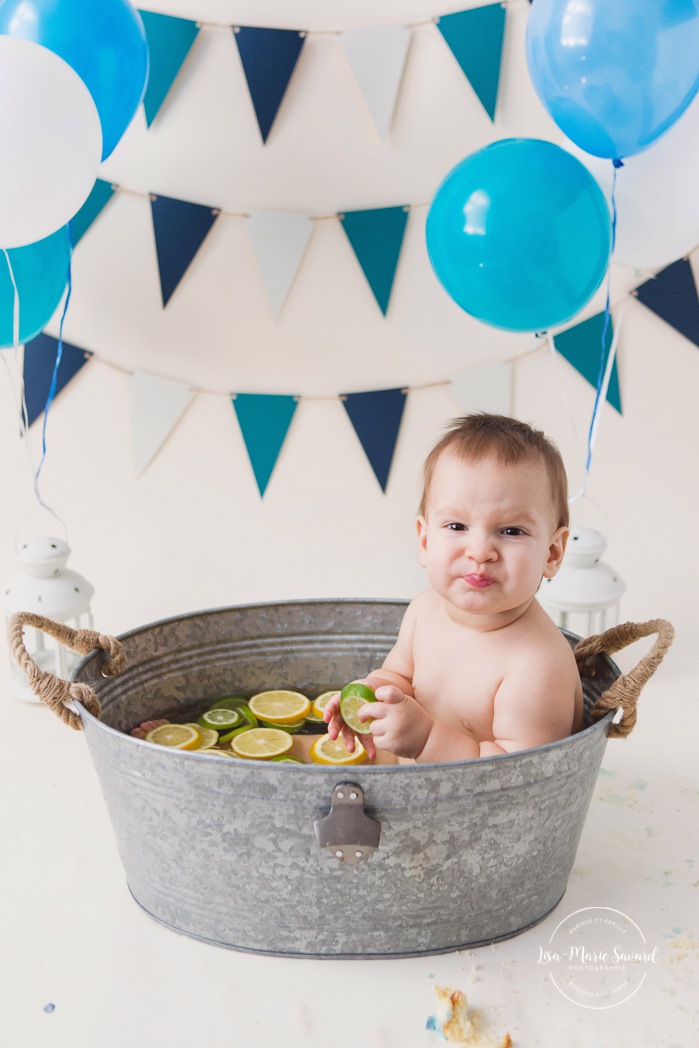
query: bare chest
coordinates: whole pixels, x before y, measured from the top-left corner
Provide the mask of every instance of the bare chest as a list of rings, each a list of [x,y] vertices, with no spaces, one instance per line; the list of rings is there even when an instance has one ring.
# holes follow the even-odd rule
[[[414,662],[413,685],[416,697],[426,711],[440,720],[471,732],[481,741],[493,739],[494,699],[505,672],[506,651],[492,634],[472,633],[439,616],[417,623],[413,639],[413,656]]]

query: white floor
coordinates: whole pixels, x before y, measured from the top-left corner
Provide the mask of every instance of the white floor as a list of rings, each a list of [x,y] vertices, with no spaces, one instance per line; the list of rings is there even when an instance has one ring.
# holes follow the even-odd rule
[[[144,1048],[152,1046],[222,1048],[247,1045],[317,1048],[425,1048],[444,1041],[425,1031],[426,1018],[435,1011],[434,985],[440,983],[463,989],[493,1035],[511,1034],[515,1048],[639,1048],[694,1048],[699,1042],[697,983],[699,965],[697,821],[699,794],[695,731],[678,729],[676,710],[692,706],[699,681],[671,668],[670,658],[644,693],[637,732],[624,742],[610,740],[566,896],[554,913],[534,929],[497,945],[451,955],[368,962],[283,959],[241,954],[196,942],[158,925],[137,906],[128,892],[103,801],[83,736],[65,727],[47,710],[6,698],[3,715],[2,796],[2,965],[0,1023],[3,1044],[15,1048]],[[585,1008],[563,997],[538,959],[559,922],[579,908],[608,907],[626,913],[639,926],[650,949],[657,946],[657,962],[644,965],[645,978],[634,996],[613,1008]]]

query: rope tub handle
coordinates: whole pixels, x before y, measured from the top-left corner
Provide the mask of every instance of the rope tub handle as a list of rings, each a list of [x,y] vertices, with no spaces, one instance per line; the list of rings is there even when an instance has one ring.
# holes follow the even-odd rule
[[[635,727],[637,716],[637,703],[642,689],[662,661],[674,638],[674,627],[664,619],[656,619],[641,623],[627,623],[615,626],[602,633],[580,641],[573,650],[582,676],[590,675],[585,666],[587,660],[601,653],[612,655],[640,639],[657,633],[657,638],[651,650],[633,670],[617,678],[607,691],[598,698],[591,712],[591,721],[601,720],[608,713],[622,707],[623,715],[619,723],[610,725],[609,737],[626,737]]]
[[[34,693],[67,724],[79,731],[83,728],[80,716],[66,705],[72,699],[77,699],[94,716],[101,718],[101,705],[95,692],[87,683],[67,681],[39,668],[26,650],[23,635],[24,626],[29,626],[48,634],[61,643],[82,655],[86,655],[95,648],[100,648],[107,652],[109,659],[102,668],[103,673],[110,676],[121,672],[127,663],[123,646],[116,638],[86,629],[78,630],[31,612],[20,612],[12,615],[8,623],[8,641],[11,654],[25,674],[29,685]]]

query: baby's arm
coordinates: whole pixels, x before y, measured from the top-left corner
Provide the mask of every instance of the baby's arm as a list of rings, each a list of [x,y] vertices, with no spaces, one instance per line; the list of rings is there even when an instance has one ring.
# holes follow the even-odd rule
[[[469,759],[513,752],[542,745],[566,737],[573,730],[575,690],[569,662],[560,656],[534,649],[525,653],[509,669],[498,688],[494,701],[493,740],[479,741],[467,733],[457,732],[441,722],[435,721],[425,744],[417,759],[422,762]]]
[[[408,607],[403,618],[396,643],[387,656],[381,668],[374,670],[365,678],[360,679],[360,683],[365,683],[375,691],[381,688],[381,694],[377,694],[377,698],[382,703],[386,694],[408,697],[420,712],[424,712],[414,700],[412,684],[413,665],[412,652],[412,639],[415,622],[414,601]],[[324,718],[328,725],[328,733],[333,740],[341,734],[349,751],[353,753],[355,746],[355,733],[343,722],[339,712],[340,700],[339,694],[326,703]],[[359,736],[370,760],[376,759],[376,748],[371,733]],[[380,710],[380,705],[373,703],[365,707],[367,714],[363,719],[370,720],[372,715]]]

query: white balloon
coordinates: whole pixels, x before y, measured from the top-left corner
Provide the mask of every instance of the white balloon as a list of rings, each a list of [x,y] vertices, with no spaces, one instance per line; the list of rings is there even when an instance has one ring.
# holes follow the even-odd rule
[[[625,160],[617,175],[615,196],[617,209],[616,243],[613,259],[615,263],[634,269],[660,269],[685,256],[699,245],[699,94],[678,121],[646,150]],[[610,201],[613,178],[612,160],[603,160],[583,152],[571,142],[565,146],[589,168]]]
[[[71,66],[53,52],[36,43],[19,38],[0,36],[0,183],[0,247],[13,248],[27,245],[45,238],[66,224],[82,206],[94,185],[102,150],[102,136],[100,118],[89,90]]]

